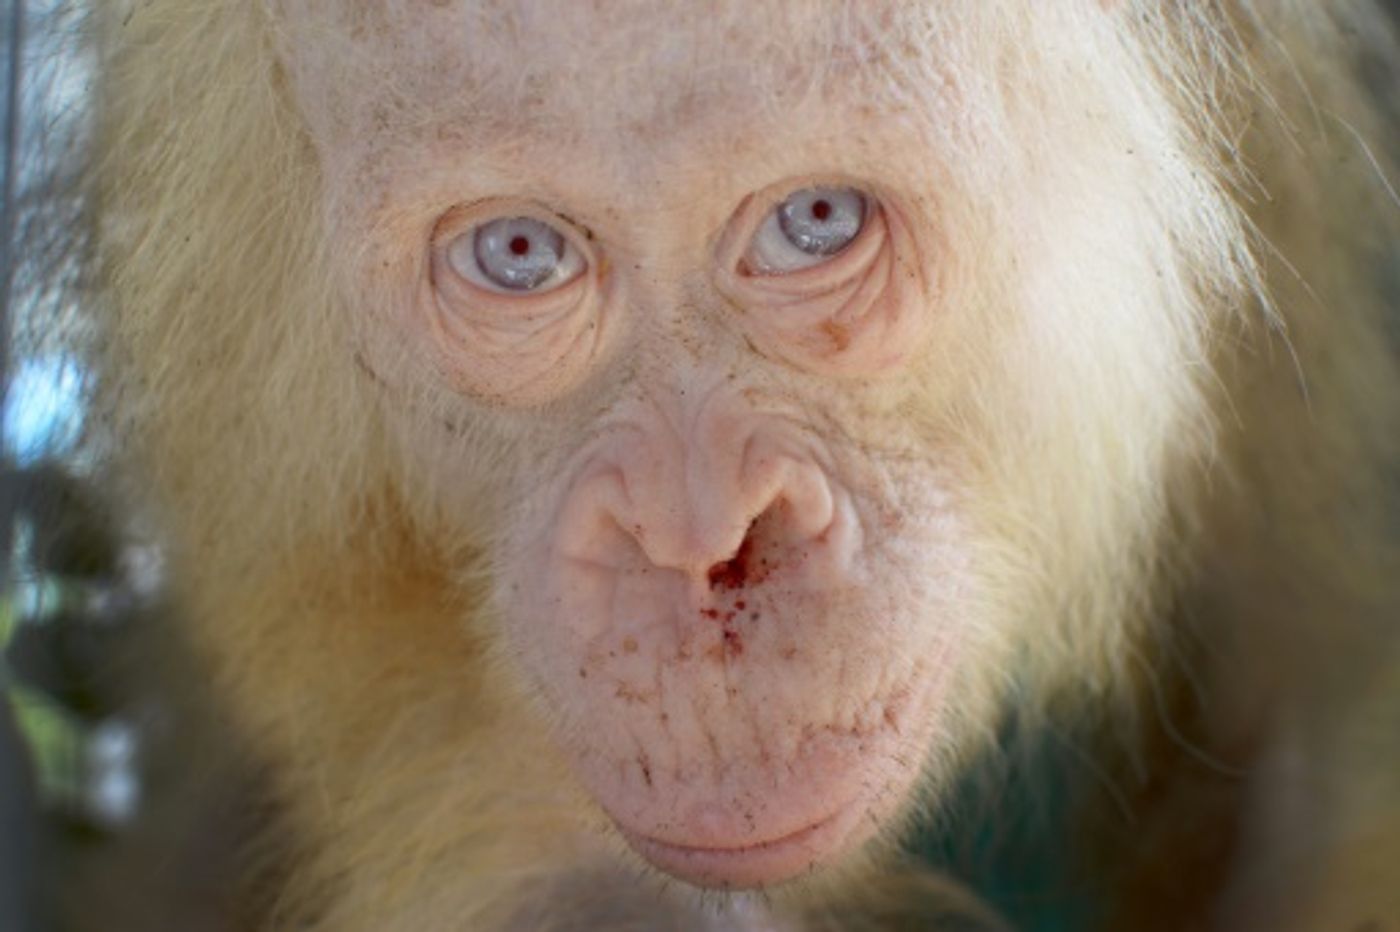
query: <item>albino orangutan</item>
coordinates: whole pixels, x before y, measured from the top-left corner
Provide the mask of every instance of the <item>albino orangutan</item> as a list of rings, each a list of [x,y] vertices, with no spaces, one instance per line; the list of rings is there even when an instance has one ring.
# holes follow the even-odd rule
[[[255,848],[283,865],[249,888],[247,926],[299,930],[892,929],[1400,929],[1399,490],[1400,382],[1385,282],[1400,266],[1400,211],[1385,145],[1393,139],[1394,26],[1376,0],[867,0],[662,3],[652,0],[124,0],[96,10],[95,310],[106,421],[131,506],[161,539],[198,661],[275,801]]]

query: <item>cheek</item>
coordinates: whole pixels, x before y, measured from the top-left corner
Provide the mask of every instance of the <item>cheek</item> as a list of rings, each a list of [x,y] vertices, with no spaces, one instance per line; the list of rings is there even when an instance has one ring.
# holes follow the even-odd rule
[[[571,752],[580,778],[638,851],[657,866],[692,882],[714,886],[752,886],[776,882],[849,853],[895,818],[946,723],[942,708],[960,656],[973,600],[964,531],[933,482],[897,502],[871,503],[835,483],[835,517],[818,537],[793,536],[794,517],[775,505],[753,522],[737,552],[699,577],[654,564],[632,530],[603,526],[581,539],[567,528],[572,512],[604,492],[581,476],[560,496],[555,519],[519,530],[498,588],[511,645],[552,712],[560,742]]]
[[[433,367],[424,365],[432,353],[418,318],[423,264],[416,252],[402,248],[400,244],[416,242],[425,232],[406,219],[384,227],[371,224],[369,214],[331,196],[326,205],[327,286],[336,296],[335,306],[347,319],[347,331],[353,336],[351,349],[364,376],[394,395],[422,395],[431,382]],[[365,204],[374,204],[374,195],[384,196],[383,185],[371,185],[371,194]],[[325,183],[334,190],[344,186],[345,180],[331,175]]]

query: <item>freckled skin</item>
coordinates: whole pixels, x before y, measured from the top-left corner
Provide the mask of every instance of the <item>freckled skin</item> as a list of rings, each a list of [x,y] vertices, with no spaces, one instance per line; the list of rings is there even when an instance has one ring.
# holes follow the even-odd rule
[[[953,505],[955,450],[917,462],[887,458],[879,451],[919,444],[891,415],[914,391],[909,364],[940,315],[935,218],[911,212],[915,167],[890,159],[878,176],[851,173],[850,150],[830,134],[872,76],[843,65],[838,42],[828,83],[793,82],[807,100],[777,124],[739,84],[780,65],[764,42],[749,43],[747,64],[696,95],[695,58],[658,49],[641,85],[617,87],[608,35],[571,5],[522,6],[488,29],[472,5],[389,3],[351,25],[332,8],[288,5],[289,66],[324,164],[336,240],[372,244],[342,274],[366,283],[356,310],[368,320],[361,352],[389,385],[421,384],[425,360],[459,393],[535,416],[531,408],[591,400],[597,413],[552,436],[552,448],[504,482],[503,499],[535,503],[508,522],[495,593],[510,648],[554,714],[581,781],[638,851],[663,869],[698,884],[741,888],[782,881],[851,852],[899,810],[938,735],[968,589],[961,516]],[[509,217],[525,202],[589,254],[577,300],[446,293],[441,264],[427,287],[412,283],[436,216],[485,197],[524,198],[497,208]],[[773,282],[745,273],[741,257],[759,222],[790,192],[816,182],[855,186],[869,197],[869,216],[855,243],[811,270]],[[550,338],[559,321],[498,342],[488,317],[588,322],[588,340]],[[329,25],[357,50],[351,61],[296,38]],[[925,130],[893,121],[855,119],[847,132],[917,136]],[[387,103],[374,88],[390,75],[410,98]],[[536,80],[492,81],[524,59]],[[695,19],[692,39],[735,44]],[[742,158],[712,161],[713,148],[738,143]],[[819,31],[793,34],[796,47],[830,41]],[[875,533],[893,514],[909,516],[894,534]],[[576,29],[594,30],[598,43],[577,43]],[[589,148],[588,160],[568,158],[575,143]],[[521,369],[540,371],[542,379],[519,383]]]
[[[705,392],[698,373],[670,418],[648,400],[619,406],[561,477],[555,514],[537,527],[523,528],[505,571],[529,594],[502,603],[517,650],[565,721],[560,732],[578,755],[580,777],[623,831],[658,865],[697,882],[731,886],[773,882],[858,842],[907,792],[920,760],[906,751],[932,742],[946,672],[921,660],[956,650],[954,598],[932,586],[901,606],[884,597],[884,574],[922,575],[908,547],[948,553],[956,547],[955,518],[926,502],[865,502],[849,488],[860,467],[844,466],[800,417],[765,410],[721,383]],[[669,849],[755,849],[843,813],[846,820],[829,837],[766,855],[695,856]],[[930,515],[900,540],[870,541],[864,531],[876,507]]]

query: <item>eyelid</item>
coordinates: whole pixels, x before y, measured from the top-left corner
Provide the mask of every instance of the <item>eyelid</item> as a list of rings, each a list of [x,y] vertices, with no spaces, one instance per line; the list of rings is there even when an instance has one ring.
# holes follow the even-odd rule
[[[717,267],[726,291],[756,289],[771,294],[791,293],[795,295],[821,292],[824,282],[839,282],[870,261],[883,245],[885,224],[883,201],[877,192],[858,182],[841,178],[809,178],[786,182],[750,196],[739,204],[721,236],[715,252]],[[745,260],[754,237],[776,209],[792,194],[807,188],[849,188],[864,197],[866,211],[861,229],[850,243],[838,252],[810,266],[780,273],[765,273],[749,266]]]
[[[590,271],[599,267],[587,236],[568,220],[532,202],[509,199],[490,199],[452,208],[439,218],[431,235],[429,271],[432,290],[467,305],[489,311],[495,309],[517,313],[524,306],[538,302],[543,305],[555,305],[561,293],[577,296],[574,289],[588,280]],[[565,256],[571,251],[580,259],[577,273],[545,290],[511,291],[468,279],[454,268],[447,257],[447,250],[456,239],[495,219],[525,217],[546,224],[561,235],[565,244]]]

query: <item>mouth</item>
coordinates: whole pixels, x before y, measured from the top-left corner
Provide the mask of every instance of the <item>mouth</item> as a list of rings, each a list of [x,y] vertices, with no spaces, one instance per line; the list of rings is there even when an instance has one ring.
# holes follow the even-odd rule
[[[859,820],[861,807],[848,803],[832,813],[790,833],[767,840],[730,846],[720,845],[693,846],[664,841],[632,831],[619,823],[621,833],[634,850],[659,869],[677,878],[698,886],[720,889],[749,889],[765,887],[792,879],[826,862],[834,852],[840,851]]]

